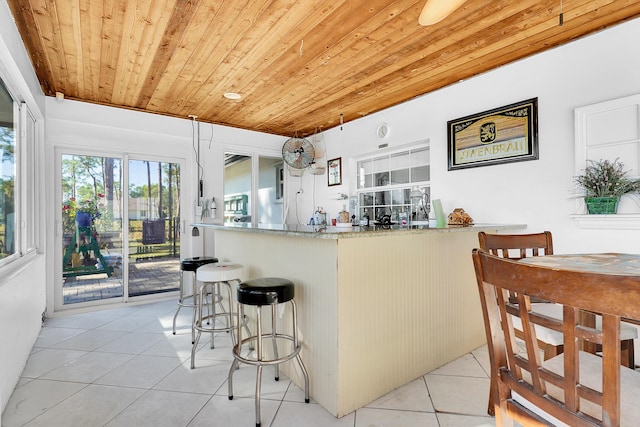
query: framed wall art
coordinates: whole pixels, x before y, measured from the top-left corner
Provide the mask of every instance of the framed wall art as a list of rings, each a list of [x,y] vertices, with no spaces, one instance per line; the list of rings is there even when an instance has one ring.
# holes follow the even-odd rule
[[[448,121],[448,170],[452,170],[505,163],[538,159],[537,97],[480,113]]]
[[[335,158],[327,161],[328,179],[328,186],[339,185],[341,184],[341,157],[339,158]]]

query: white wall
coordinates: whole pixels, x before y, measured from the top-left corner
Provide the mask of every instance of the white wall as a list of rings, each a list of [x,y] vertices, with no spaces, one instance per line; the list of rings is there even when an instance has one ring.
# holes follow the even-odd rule
[[[45,256],[40,247],[40,253],[29,255],[0,269],[0,410],[4,409],[19,378],[40,330],[42,313],[45,309]],[[43,117],[44,98],[12,18],[6,2],[2,0],[0,4],[0,74],[12,91],[20,97],[20,101],[26,102],[32,112],[39,118]],[[41,144],[37,148],[38,154],[43,153]],[[41,196],[43,191],[39,190],[37,196]]]
[[[311,200],[313,177],[307,174],[301,178],[305,197],[295,194],[300,178],[293,178],[294,184],[289,186],[288,201],[299,197],[300,220],[308,219],[317,200],[328,200],[337,190],[354,195],[353,164],[345,159],[376,151],[379,143],[385,142],[391,147],[422,140],[431,140],[431,160],[432,198],[442,200],[445,214],[461,206],[479,223],[526,223],[530,232],[549,230],[554,233],[554,246],[557,253],[604,251],[640,253],[640,230],[588,230],[579,228],[570,215],[576,213],[576,201],[572,198],[574,167],[574,108],[640,92],[640,56],[630,44],[632,40],[640,40],[640,20],[636,19],[607,30],[473,78],[367,117],[344,124],[342,132],[337,127],[324,133],[328,158],[343,156],[343,185],[339,187],[326,187],[326,176],[316,178],[315,204]],[[539,123],[539,160],[451,171],[447,171],[447,121],[534,97],[538,97]],[[382,142],[375,137],[375,129],[381,123],[389,123],[390,135]],[[331,216],[341,209],[343,201],[323,201]],[[291,223],[296,223],[293,204],[288,218]]]
[[[471,79],[378,113],[325,132],[326,158],[343,157],[343,186],[326,187],[326,175],[316,176],[307,173],[301,178],[289,177],[287,184],[288,222],[306,222],[317,205],[324,205],[333,217],[345,201],[331,200],[339,192],[353,194],[353,157],[377,151],[376,126],[384,121],[391,126],[390,136],[385,141],[392,147],[427,139],[432,143],[432,197],[442,199],[445,212],[461,206],[479,222],[526,223],[531,231],[552,230],[557,252],[617,251],[638,253],[639,231],[581,230],[569,216],[575,209],[574,201],[569,199],[572,182],[574,145],[573,110],[577,107],[640,92],[640,58],[631,42],[640,39],[640,20],[634,20],[603,32]],[[57,212],[59,208],[54,197],[54,147],[96,147],[105,150],[180,157],[186,159],[190,174],[187,198],[195,201],[196,168],[191,143],[192,122],[188,119],[178,119],[70,101],[59,102],[47,97],[46,211]],[[446,121],[533,97],[539,100],[540,160],[447,172]],[[0,379],[0,402],[4,408],[39,331],[39,316],[44,307],[44,262],[40,256],[35,267],[0,280],[0,333],[2,369]],[[202,124],[200,137],[205,197],[223,201],[222,177],[225,151],[249,154],[278,155],[286,137]],[[44,100],[5,1],[0,0],[0,36],[2,61],[23,74],[25,93],[44,112]],[[54,215],[47,220],[47,304],[51,304],[53,275]],[[212,238],[205,233],[203,253],[212,255]]]

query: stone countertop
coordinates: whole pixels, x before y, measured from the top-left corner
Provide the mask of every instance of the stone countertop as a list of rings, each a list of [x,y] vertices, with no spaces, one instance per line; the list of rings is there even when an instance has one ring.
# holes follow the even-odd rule
[[[471,232],[498,230],[514,230],[527,228],[525,224],[475,224],[468,226],[448,226],[444,228],[437,228],[434,221],[432,224],[402,226],[398,225],[379,225],[346,227],[301,225],[293,224],[259,224],[255,226],[248,223],[220,224],[198,223],[190,224],[191,227],[211,228],[216,230],[246,232],[313,238],[335,239],[369,237],[376,237],[400,233],[409,234]]]

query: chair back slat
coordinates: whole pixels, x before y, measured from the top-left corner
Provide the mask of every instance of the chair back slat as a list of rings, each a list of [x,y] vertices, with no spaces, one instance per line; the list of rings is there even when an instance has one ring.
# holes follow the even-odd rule
[[[497,425],[510,425],[507,420],[514,419],[525,425],[540,422],[540,413],[571,426],[625,426],[621,411],[621,371],[640,385],[640,373],[621,366],[620,323],[623,317],[640,319],[640,277],[612,275],[562,270],[520,263],[475,248],[473,255],[484,319],[492,372],[498,374],[492,384]],[[563,331],[564,353],[546,361],[542,360],[537,342],[535,325],[543,324]],[[530,300],[534,296],[563,305],[561,327],[558,321],[530,312]],[[602,328],[598,330],[580,325],[581,309],[602,314]],[[602,343],[603,358],[581,351],[580,344],[582,338]],[[511,317],[518,314],[522,323],[524,344],[516,341]],[[517,304],[510,303],[508,296],[511,292],[517,294]],[[522,405],[521,399],[527,400],[530,404]]]
[[[546,394],[545,384],[541,381],[539,371],[537,368],[541,364],[540,351],[537,341],[534,323],[530,319],[529,313],[531,309],[529,297],[522,294],[518,294],[519,316],[521,319],[527,358],[525,359],[530,362],[525,366],[531,377],[531,382],[535,390],[541,394]],[[516,351],[514,348],[509,351]],[[520,380],[521,373],[518,377]]]

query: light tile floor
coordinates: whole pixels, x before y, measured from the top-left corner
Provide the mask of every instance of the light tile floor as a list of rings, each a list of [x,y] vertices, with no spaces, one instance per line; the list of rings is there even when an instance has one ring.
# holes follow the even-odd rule
[[[216,338],[216,349],[210,349],[208,340],[203,337],[196,356],[196,370],[190,370],[190,310],[183,309],[178,319],[179,330],[176,335],[171,334],[172,320],[176,307],[175,301],[166,301],[53,318],[46,321],[19,382],[1,416],[2,427],[25,426],[70,427],[119,426],[188,427],[205,426],[254,426],[254,368],[244,365],[234,376],[234,400],[227,399],[227,373],[232,359],[228,334]],[[494,419],[486,415],[489,381],[488,353],[485,346],[423,376],[352,413],[337,419],[312,400],[310,404],[305,404],[302,390],[285,378],[275,383],[265,374],[262,384],[262,425],[274,427],[296,426],[347,427],[446,426],[485,427],[495,425]]]

